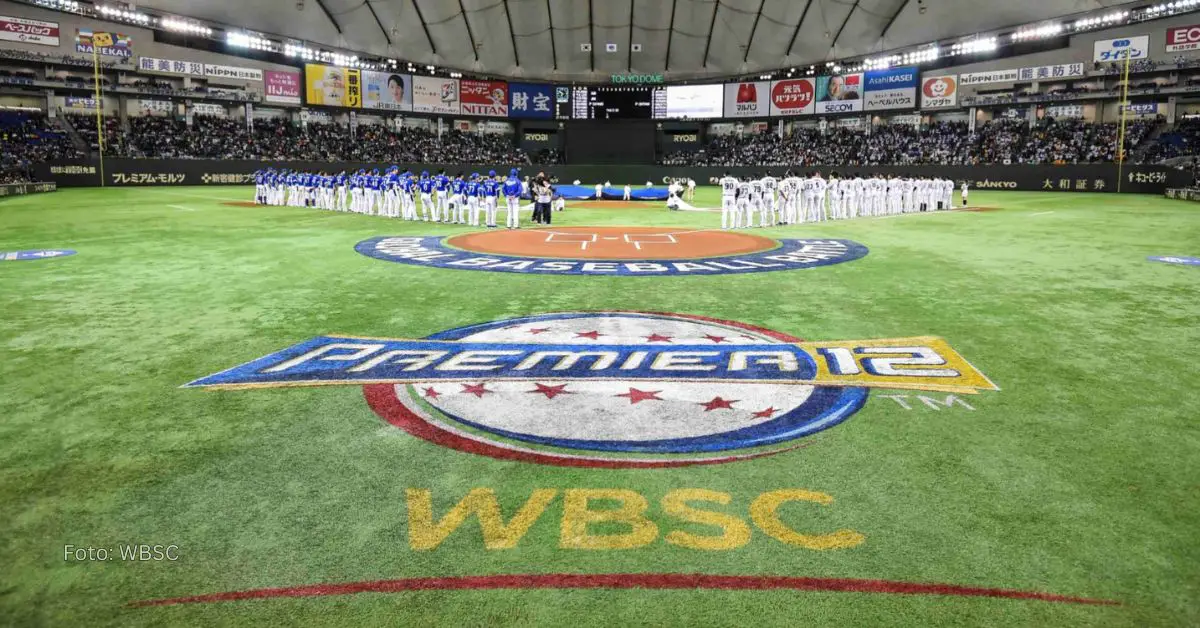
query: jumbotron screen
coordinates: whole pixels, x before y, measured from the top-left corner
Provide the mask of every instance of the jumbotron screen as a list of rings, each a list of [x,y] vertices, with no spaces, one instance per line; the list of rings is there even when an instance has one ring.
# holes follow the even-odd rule
[[[665,88],[639,87],[588,87],[580,86],[574,88],[572,96],[573,119],[645,119],[666,117],[667,104]]]

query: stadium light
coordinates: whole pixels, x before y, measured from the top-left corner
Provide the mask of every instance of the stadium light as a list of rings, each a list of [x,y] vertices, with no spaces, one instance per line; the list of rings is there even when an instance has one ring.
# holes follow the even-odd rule
[[[122,21],[142,25],[148,25],[151,20],[150,16],[116,7],[102,5],[96,8],[104,18],[116,21]]]
[[[160,19],[160,27],[165,30],[179,33],[206,36],[210,36],[214,33],[212,29],[197,23],[187,21],[168,17],[165,17]]]
[[[1062,33],[1063,28],[1061,24],[1056,23],[1033,27],[1027,27],[1014,32],[1011,36],[1012,41],[1016,42],[1021,41],[1026,41],[1054,37]]]
[[[241,48],[246,48],[254,50],[270,51],[274,50],[273,42],[267,39],[244,33],[239,33],[231,31],[226,31],[226,42],[230,47]]]

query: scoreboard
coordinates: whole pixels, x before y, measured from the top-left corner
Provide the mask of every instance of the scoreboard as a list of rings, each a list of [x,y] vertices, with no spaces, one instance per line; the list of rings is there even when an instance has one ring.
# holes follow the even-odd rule
[[[577,86],[572,89],[571,118],[579,120],[606,119],[658,119],[665,118],[667,113],[667,102],[665,87]]]

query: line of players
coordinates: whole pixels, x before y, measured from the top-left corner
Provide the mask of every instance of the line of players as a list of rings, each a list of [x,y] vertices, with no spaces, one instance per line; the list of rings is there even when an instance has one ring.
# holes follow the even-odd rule
[[[381,173],[378,168],[369,173],[365,169],[348,175],[344,171],[335,175],[269,169],[255,172],[256,204],[317,208],[420,221],[480,226],[482,218],[487,228],[495,228],[498,210],[502,199],[506,212],[506,228],[519,229],[520,201],[524,189],[515,167],[505,179],[493,170],[484,175],[478,173],[447,175],[443,169],[433,176],[423,170],[419,176],[394,166]]]
[[[790,172],[778,179],[770,174],[760,177],[735,178],[727,173],[718,181],[722,194],[722,229],[754,228],[755,213],[759,218],[759,227],[861,217],[882,216],[952,208],[955,184],[950,179],[877,175],[865,177],[858,175],[841,177],[834,171],[827,180],[817,171],[803,178]],[[967,205],[968,183],[964,180],[961,185],[962,205]]]

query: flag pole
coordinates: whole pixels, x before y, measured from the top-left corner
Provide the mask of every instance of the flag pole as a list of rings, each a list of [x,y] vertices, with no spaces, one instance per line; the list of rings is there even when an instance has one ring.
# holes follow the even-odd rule
[[[102,122],[103,114],[101,101],[102,95],[98,56],[98,46],[93,35],[92,46],[93,50],[94,88],[94,92],[96,112],[96,121],[98,137],[100,177],[101,187],[105,187],[104,158],[104,153],[105,139]]]
[[[1126,50],[1123,78],[1123,84],[1122,95],[1119,104],[1119,111],[1120,119],[1117,151],[1118,167],[1117,192],[1120,193],[1123,179],[1123,168],[1125,153],[1124,141],[1127,117],[1129,106],[1128,98],[1129,84],[1130,60],[1131,55]]]

